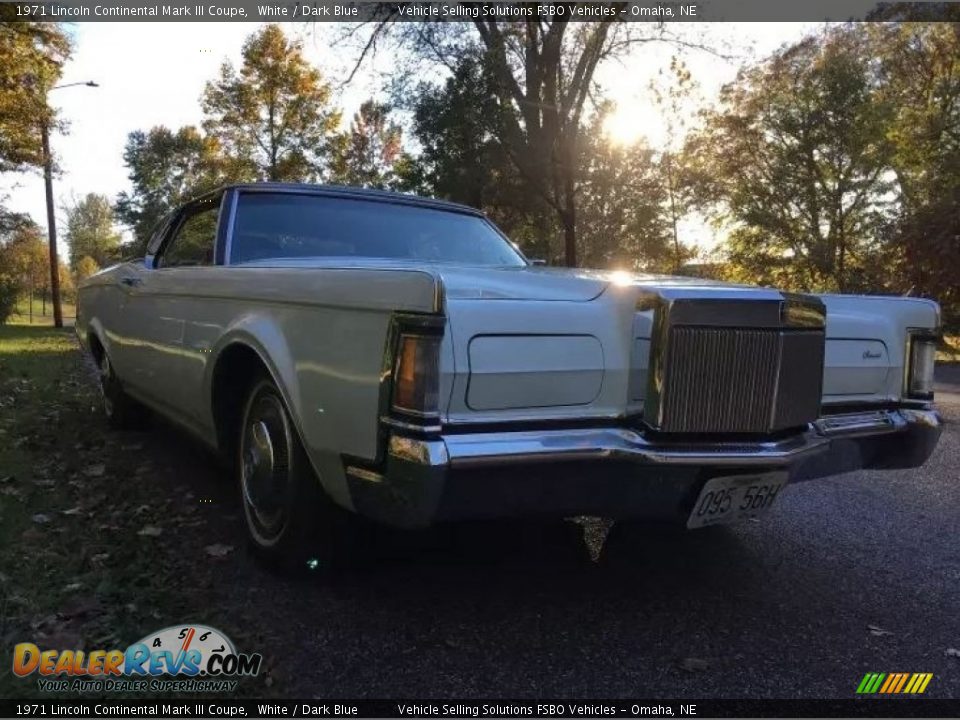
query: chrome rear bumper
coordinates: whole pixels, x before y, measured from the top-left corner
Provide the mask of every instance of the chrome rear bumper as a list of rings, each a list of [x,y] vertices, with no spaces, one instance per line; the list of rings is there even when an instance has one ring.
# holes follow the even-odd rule
[[[389,440],[385,472],[348,467],[347,474],[358,511],[395,524],[420,525],[439,519],[544,511],[589,514],[643,514],[660,506],[646,489],[658,487],[670,508],[698,489],[710,476],[744,470],[788,469],[793,482],[866,468],[916,467],[922,464],[934,449],[941,431],[941,419],[935,410],[929,407],[874,410],[824,416],[805,431],[779,440],[748,442],[682,441],[661,439],[624,427],[450,433],[431,439],[392,435]],[[644,493],[636,489],[647,481]]]

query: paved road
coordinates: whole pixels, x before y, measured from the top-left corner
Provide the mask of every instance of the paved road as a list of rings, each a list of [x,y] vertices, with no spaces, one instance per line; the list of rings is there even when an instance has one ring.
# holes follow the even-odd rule
[[[960,659],[945,654],[960,643],[960,366],[943,371],[937,397],[948,425],[935,456],[921,471],[865,472],[789,487],[766,518],[740,526],[679,533],[610,530],[601,523],[464,527],[384,543],[378,566],[334,583],[279,579],[266,574],[239,551],[220,567],[210,603],[226,604],[234,624],[259,640],[282,692],[304,697],[674,697],[850,697],[865,672],[934,672],[928,696],[960,698]],[[217,530],[234,543],[241,528],[235,514]],[[229,491],[207,477],[212,494],[229,504]],[[151,442],[152,450],[177,443],[172,435]]]

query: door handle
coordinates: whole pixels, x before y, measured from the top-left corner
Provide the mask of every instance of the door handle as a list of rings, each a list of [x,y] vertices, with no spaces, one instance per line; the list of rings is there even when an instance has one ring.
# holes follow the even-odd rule
[[[135,277],[123,277],[125,278],[120,278],[119,282],[124,285],[129,287],[133,287],[138,286],[142,284],[142,279]]]

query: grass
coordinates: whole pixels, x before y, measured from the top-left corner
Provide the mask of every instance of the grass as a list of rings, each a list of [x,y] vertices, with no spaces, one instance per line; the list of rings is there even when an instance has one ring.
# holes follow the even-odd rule
[[[150,631],[200,618],[216,627],[235,627],[226,620],[232,611],[214,579],[218,570],[204,551],[204,543],[223,536],[218,505],[200,506],[171,465],[160,469],[158,460],[170,458],[170,442],[156,422],[148,433],[110,430],[101,415],[100,400],[92,370],[78,351],[72,329],[13,324],[0,326],[0,653],[0,697],[52,698],[38,688],[36,674],[24,680],[12,675],[12,646],[30,641],[45,649],[123,649]],[[241,683],[236,696],[263,696],[267,675]],[[207,469],[208,497],[218,478]],[[231,637],[244,644],[243,625]]]
[[[140,524],[131,505],[144,502],[133,483],[123,483],[104,470],[121,462],[102,421],[96,421],[100,401],[95,387],[86,377],[71,329],[18,325],[0,326],[0,636],[4,653],[20,642],[33,642],[49,648],[120,648],[158,621],[149,616],[169,600],[170,585],[164,585],[167,574],[162,558],[146,556],[136,532]],[[13,677],[8,659],[0,665],[0,698],[37,695],[36,682]],[[114,472],[134,474],[131,458]]]
[[[5,652],[11,651],[13,645],[47,633],[70,648],[73,638],[68,622],[59,621],[64,606],[79,597],[78,591],[92,584],[90,555],[109,544],[97,537],[94,543],[77,544],[77,532],[86,533],[76,519],[66,514],[76,503],[77,488],[70,485],[78,474],[80,454],[71,448],[80,438],[71,431],[64,433],[62,427],[89,413],[97,397],[73,376],[79,363],[71,330],[22,325],[0,326],[0,558],[0,635]],[[0,696],[7,697],[30,694],[34,688],[11,676],[8,662],[0,675]]]
[[[12,315],[8,321],[9,324],[18,325],[53,326],[53,310],[52,303],[48,301],[45,306],[41,299],[34,297],[33,302],[33,312],[31,321],[30,301],[26,298],[21,299],[17,304]],[[64,320],[71,321],[76,317],[76,309],[74,304],[69,302],[63,302],[61,307]]]

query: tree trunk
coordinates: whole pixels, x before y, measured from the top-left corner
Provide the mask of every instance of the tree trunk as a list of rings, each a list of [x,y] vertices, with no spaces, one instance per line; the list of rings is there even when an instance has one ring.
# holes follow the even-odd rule
[[[846,292],[845,264],[846,260],[846,246],[842,231],[839,241],[839,248],[837,270],[837,277],[838,291],[842,294]]]
[[[842,195],[838,200],[838,214],[839,218],[838,229],[838,247],[837,270],[837,279],[838,291],[842,294],[846,292],[846,279],[845,275],[846,265],[846,251],[845,218],[842,205]]]
[[[673,244],[674,246],[674,259],[673,268],[674,274],[679,275],[681,268],[681,251],[678,230],[678,215],[676,205],[675,192],[672,165],[672,157],[670,153],[666,153],[666,162],[671,223]]]
[[[577,267],[578,263],[577,251],[576,208],[575,188],[571,178],[567,178],[565,192],[565,206],[561,214],[564,231],[565,266],[570,267]]]
[[[561,180],[563,189],[563,206],[561,214],[564,228],[565,262],[567,267],[578,267],[577,235],[576,226],[577,222],[576,201],[577,150],[576,135],[571,137],[561,137],[561,149],[563,162],[559,169],[562,176]]]

